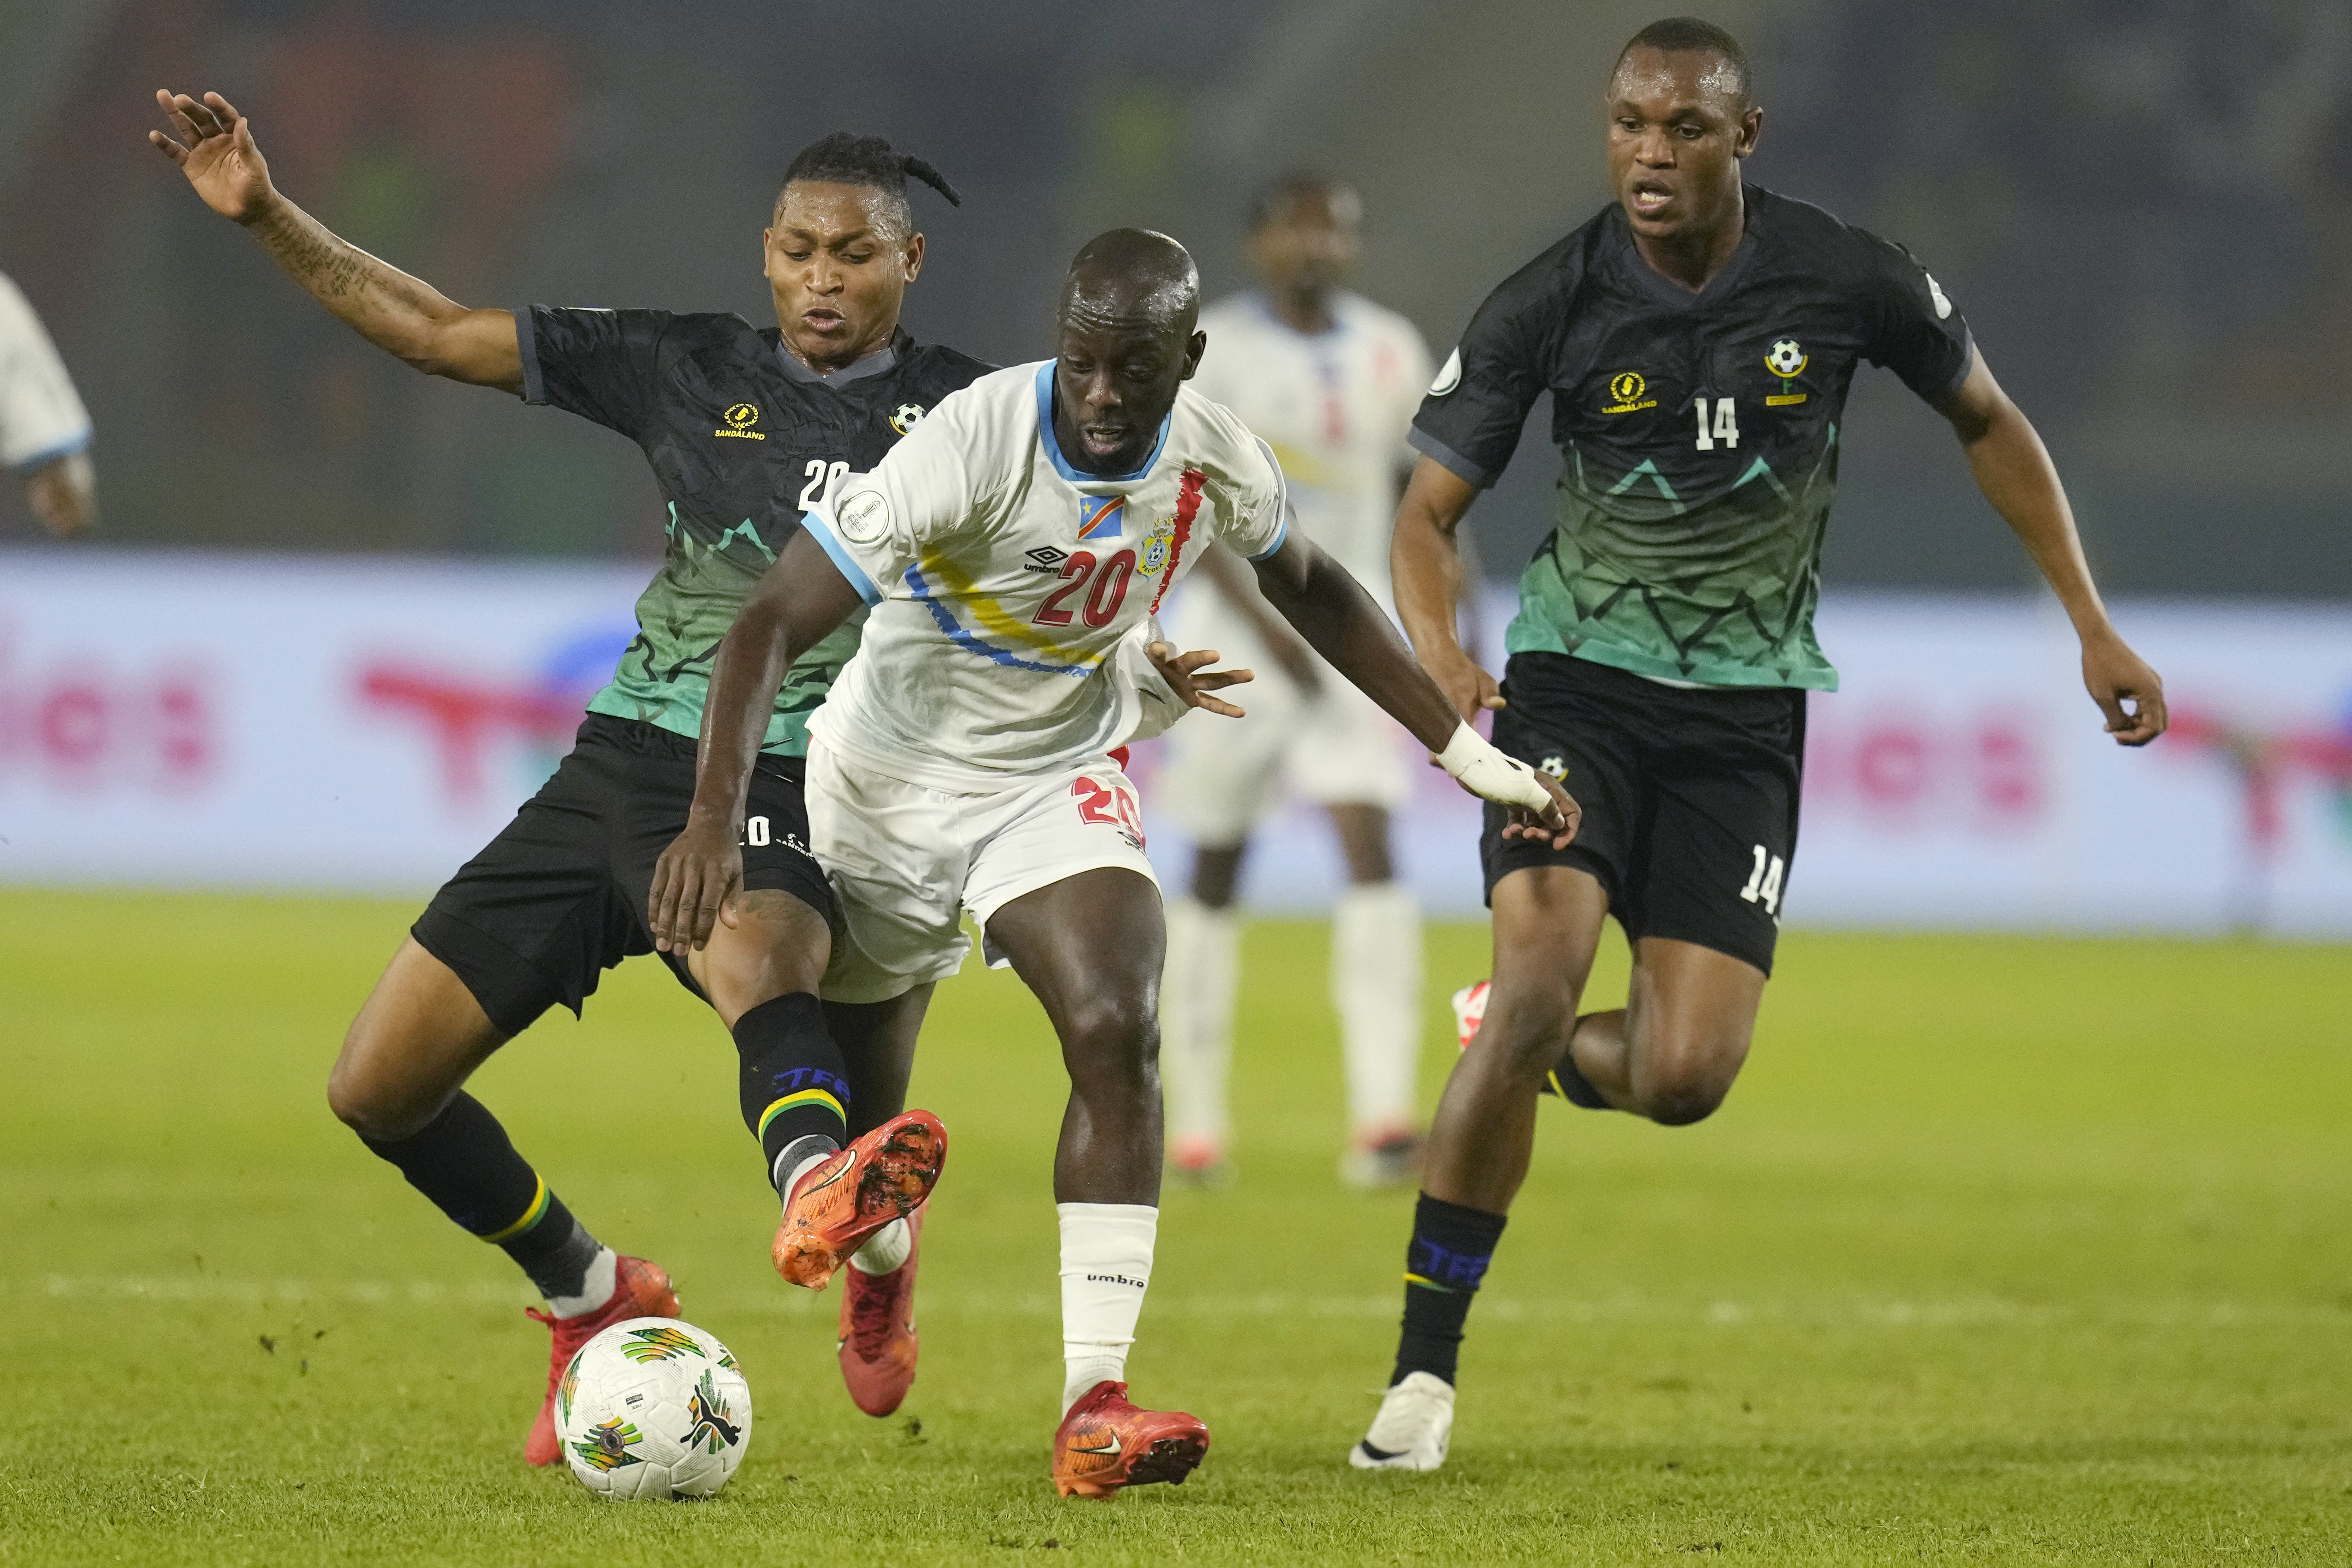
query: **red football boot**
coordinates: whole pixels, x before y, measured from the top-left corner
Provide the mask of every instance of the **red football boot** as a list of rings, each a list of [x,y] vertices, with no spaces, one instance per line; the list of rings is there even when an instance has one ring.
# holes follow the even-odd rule
[[[657,1264],[625,1255],[616,1260],[614,1292],[604,1306],[574,1318],[559,1319],[539,1309],[525,1309],[527,1314],[551,1327],[553,1339],[546,1395],[527,1436],[524,1456],[529,1465],[544,1466],[559,1462],[562,1456],[555,1427],[554,1405],[560,1378],[578,1352],[603,1329],[636,1317],[678,1317],[678,1300],[668,1276]]]
[[[1189,1413],[1142,1410],[1128,1401],[1126,1383],[1107,1380],[1094,1385],[1068,1412],[1055,1436],[1052,1475],[1058,1494],[1108,1500],[1126,1486],[1160,1482],[1181,1484],[1204,1458],[1211,1439],[1205,1425]]]
[[[869,1275],[853,1263],[846,1268],[845,1290],[839,1318],[837,1353],[845,1384],[857,1407],[877,1418],[892,1415],[905,1398],[915,1377],[919,1348],[912,1310],[920,1234],[928,1205],[907,1216],[911,1235],[909,1251],[901,1267],[887,1275]]]
[[[929,1111],[910,1110],[883,1123],[803,1175],[793,1186],[772,1250],[775,1268],[790,1282],[820,1291],[849,1254],[890,1220],[911,1213],[927,1199],[943,1167],[946,1142],[943,1126]]]

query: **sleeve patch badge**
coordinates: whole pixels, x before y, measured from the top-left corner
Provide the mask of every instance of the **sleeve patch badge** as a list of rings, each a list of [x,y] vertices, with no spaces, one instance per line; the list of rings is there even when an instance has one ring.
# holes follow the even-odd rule
[[[1444,396],[1457,388],[1461,381],[1462,364],[1460,350],[1457,346],[1449,355],[1429,389],[1429,396]]]
[[[887,499],[877,490],[863,490],[849,498],[838,507],[835,519],[840,533],[851,542],[863,546],[871,546],[880,542],[888,530],[889,508]]]

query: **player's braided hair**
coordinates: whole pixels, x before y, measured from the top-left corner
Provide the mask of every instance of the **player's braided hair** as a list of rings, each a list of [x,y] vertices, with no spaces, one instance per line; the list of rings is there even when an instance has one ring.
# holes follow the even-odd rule
[[[877,189],[891,198],[901,229],[912,230],[911,211],[906,200],[907,179],[911,176],[934,188],[952,205],[961,206],[961,195],[935,167],[920,158],[899,152],[885,138],[836,131],[803,148],[786,170],[783,190],[801,181],[846,184]],[[781,215],[784,195],[780,191],[775,212]]]
[[[1742,105],[1752,104],[1751,76],[1748,54],[1735,37],[1720,26],[1696,17],[1676,16],[1654,21],[1642,29],[1621,49],[1617,66],[1636,48],[1654,48],[1664,53],[1696,52],[1718,55],[1736,79],[1737,95]]]

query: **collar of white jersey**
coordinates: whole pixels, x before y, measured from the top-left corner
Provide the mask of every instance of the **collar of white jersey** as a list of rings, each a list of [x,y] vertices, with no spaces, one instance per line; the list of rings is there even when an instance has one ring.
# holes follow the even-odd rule
[[[1043,448],[1059,475],[1075,485],[1093,483],[1131,483],[1149,476],[1164,449],[1172,421],[1172,409],[1164,416],[1152,449],[1141,465],[1133,472],[1115,475],[1096,474],[1074,468],[1062,452],[1054,428],[1053,407],[1055,361],[1049,360],[1038,365],[1035,384],[1040,426],[1039,437]]]

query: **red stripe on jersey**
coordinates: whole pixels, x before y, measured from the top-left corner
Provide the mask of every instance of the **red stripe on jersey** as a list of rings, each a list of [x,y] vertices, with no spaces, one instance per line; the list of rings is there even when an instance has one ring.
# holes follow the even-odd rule
[[[1129,766],[1130,759],[1130,749],[1127,744],[1113,749],[1108,753],[1122,771],[1126,771]]]
[[[1168,589],[1176,575],[1199,509],[1205,479],[1202,470],[1188,468],[1182,471],[1180,481],[1180,491],[1174,520],[1174,532],[1167,565],[1148,613],[1156,614]]]

